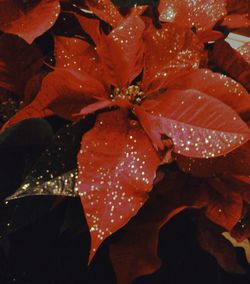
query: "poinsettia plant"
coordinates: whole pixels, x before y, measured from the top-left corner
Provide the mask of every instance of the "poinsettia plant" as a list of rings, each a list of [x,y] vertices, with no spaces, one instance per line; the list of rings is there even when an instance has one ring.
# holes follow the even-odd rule
[[[236,51],[224,42],[225,33],[215,29],[222,23],[229,11],[234,11],[232,2],[220,1],[159,1],[159,19],[154,7],[138,6],[123,10],[118,8],[110,1],[87,1],[62,1],[62,15],[52,30],[54,45],[53,64],[47,64],[51,70],[41,77],[35,88],[28,88],[26,81],[41,73],[41,55],[32,51],[32,57],[25,53],[22,60],[28,65],[31,59],[38,62],[21,83],[16,77],[11,78],[12,58],[8,58],[9,52],[0,54],[0,60],[7,63],[3,73],[9,75],[0,80],[1,87],[18,91],[25,97],[24,85],[35,94],[29,102],[2,127],[3,134],[12,126],[24,120],[55,115],[71,121],[73,126],[82,120],[93,119],[93,125],[82,133],[81,145],[77,155],[77,170],[72,174],[76,180],[70,194],[79,194],[91,236],[89,263],[104,240],[123,227],[121,238],[110,246],[110,257],[117,274],[117,283],[129,283],[138,276],[151,273],[158,268],[157,245],[159,230],[169,220],[184,209],[195,208],[200,211],[199,228],[199,238],[202,248],[212,253],[223,268],[231,272],[243,272],[235,257],[229,258],[224,255],[236,253],[222,233],[229,232],[229,239],[246,240],[249,236],[249,184],[250,166],[248,161],[250,154],[250,97],[248,91],[249,60],[248,56],[249,44]],[[47,169],[51,179],[45,183],[42,176],[36,180],[36,185],[25,181],[14,196],[44,194],[44,189],[50,189],[49,194],[58,194],[54,187],[56,177]],[[5,33],[14,33],[23,38],[29,43],[46,31],[57,17],[58,11],[50,14],[49,26],[46,17],[39,15],[46,24],[38,29],[16,31],[14,22],[3,25]],[[84,32],[84,37],[77,34],[69,36],[57,27],[73,18],[79,31]],[[58,8],[58,1],[42,1],[28,10],[26,17],[31,17],[40,10],[47,13],[52,9],[41,9],[42,5],[54,5]],[[36,49],[36,46],[21,42],[25,49]],[[236,74],[239,61],[244,62],[242,69]],[[205,43],[214,41],[212,52]],[[228,76],[219,72],[213,64],[222,69]],[[226,248],[219,251],[217,242]],[[2,38],[8,40],[9,35],[3,33]]]

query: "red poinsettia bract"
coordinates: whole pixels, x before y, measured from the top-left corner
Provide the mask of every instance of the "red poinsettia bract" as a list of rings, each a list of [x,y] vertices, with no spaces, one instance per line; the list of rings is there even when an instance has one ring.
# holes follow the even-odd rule
[[[226,5],[226,0],[199,0],[195,1],[191,0],[178,1],[172,0],[160,0],[159,6],[160,20],[168,22],[174,22],[182,26],[191,27],[195,27],[199,31],[204,31],[210,29],[212,29],[215,24],[227,14]]]
[[[226,73],[239,82],[249,91],[250,89],[250,62],[249,58],[250,50],[250,44],[246,43],[237,49],[232,48],[229,43],[228,43],[223,40],[220,40],[215,43],[211,56],[212,61]]]
[[[25,40],[29,43],[33,43],[34,39],[43,34],[53,26],[58,16],[60,11],[60,7],[59,0],[50,0],[28,1],[2,0],[0,3],[0,30],[6,33],[9,33],[17,35]]]
[[[250,25],[250,6],[248,0],[237,1],[233,0],[187,0],[181,1],[167,0],[161,0],[158,7],[159,13],[159,20],[165,22],[172,22],[178,25],[192,28],[197,34],[202,42],[214,41],[224,37],[223,33],[220,31],[222,26],[224,30],[228,30],[228,31],[241,28],[248,28]]]

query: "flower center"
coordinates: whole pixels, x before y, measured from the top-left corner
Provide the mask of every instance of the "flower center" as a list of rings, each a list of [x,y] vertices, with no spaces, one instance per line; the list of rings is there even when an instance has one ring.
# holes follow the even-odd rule
[[[131,85],[127,88],[119,89],[120,88],[115,88],[111,94],[109,96],[111,100],[116,102],[119,101],[125,101],[123,100],[130,102],[130,103],[140,105],[144,98],[144,94],[143,92],[138,85]]]

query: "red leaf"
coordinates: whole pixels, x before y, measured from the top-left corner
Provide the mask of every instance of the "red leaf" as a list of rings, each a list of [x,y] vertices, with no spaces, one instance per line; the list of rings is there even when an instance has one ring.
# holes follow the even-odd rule
[[[110,258],[114,269],[116,274],[117,284],[124,284],[131,283],[136,278],[140,276],[150,274],[156,271],[160,266],[161,262],[157,254],[158,237],[159,233],[159,228],[157,228],[156,224],[147,222],[148,223],[133,222],[133,224],[128,224],[125,228],[125,230],[121,232],[122,236],[118,240],[118,241],[110,245]],[[137,218],[138,222],[140,220]]]
[[[225,156],[218,157],[211,159],[195,159],[175,154],[175,158],[178,164],[179,168],[183,171],[191,174],[197,176],[212,176],[224,173],[236,174],[240,175],[244,174],[246,175],[250,175],[250,165],[249,161],[250,153],[250,143],[248,142],[243,145],[235,150],[229,153]]]
[[[224,182],[228,188],[229,189],[233,192],[240,194],[243,200],[250,205],[250,176],[236,175],[229,175],[231,176],[225,175],[223,178]]]
[[[204,220],[200,220],[198,228],[198,238],[201,248],[209,253],[215,257],[219,265],[226,271],[230,273],[244,273],[244,271],[238,262],[236,251],[232,244],[222,236],[222,232],[221,228],[211,223]]]
[[[245,28],[249,28],[250,24],[250,19],[248,14],[238,15],[240,14],[233,14],[231,15],[227,15],[229,16],[225,17],[221,25],[227,28],[228,29],[234,29]]]
[[[234,177],[238,180],[244,183],[249,184],[250,184],[250,176],[235,175]]]
[[[85,116],[92,113],[96,112],[96,111],[112,107],[117,105],[113,102],[109,100],[101,100],[87,106],[82,109],[81,110],[79,114],[76,115],[78,115]]]
[[[250,90],[250,65],[240,53],[233,49],[227,42],[219,40],[215,43],[211,58],[213,62],[225,72],[233,78],[244,86],[248,90]]]
[[[93,46],[87,42],[80,39],[59,36],[55,36],[55,51],[56,67],[64,68],[72,70],[79,73],[83,72],[88,74],[100,80],[105,80],[105,78],[102,65],[101,66],[100,60],[95,50],[94,46]]]
[[[180,1],[170,0],[161,0],[159,6],[160,20],[166,22],[173,22],[181,26],[190,27],[188,28],[195,26],[198,31],[211,29],[226,13],[226,0],[201,0],[197,1],[185,0]]]
[[[9,0],[2,0],[0,4],[0,30],[4,31],[4,32],[18,35],[29,43],[33,43],[33,40],[44,33],[53,26],[59,14],[60,10],[59,0],[42,0],[35,4],[27,4],[26,2],[18,3],[21,1]]]
[[[164,134],[171,138],[174,144],[174,152],[186,156],[194,158],[212,158],[218,156],[224,155],[232,151],[250,139],[250,131],[248,127],[232,109],[215,98],[207,95],[205,93],[192,89],[185,90],[170,90],[159,96],[153,102],[153,107],[150,100],[145,101],[144,105],[151,125],[151,129],[159,135]],[[157,101],[158,105],[154,105]]]
[[[127,18],[107,36],[103,35],[97,47],[97,51],[101,59],[104,66],[107,79],[109,83],[116,87],[125,87],[133,81],[142,70],[143,66],[143,56],[144,50],[143,46],[142,35],[145,26],[143,21],[137,16],[131,16]]]
[[[132,14],[137,15],[141,15],[147,10],[148,6],[149,5],[135,5],[130,9],[129,13]]]
[[[134,216],[148,198],[148,193],[152,188],[156,170],[160,160],[143,130],[137,125],[130,125],[126,114],[121,111],[113,111],[99,115],[95,127],[84,136],[82,142],[82,148],[78,155],[78,164],[79,170],[78,177],[79,185],[78,185],[84,210],[90,230],[92,242],[91,246],[90,261],[103,240],[126,224],[132,216]]]
[[[199,32],[197,35],[200,41],[205,44],[206,43],[215,41],[220,39],[225,38],[225,37],[224,33],[220,32],[221,31],[211,30],[207,30],[205,31]]]
[[[249,65],[250,63],[250,42],[246,42],[246,43],[242,45],[242,46],[237,49],[237,50]]]
[[[29,45],[23,40],[15,36],[2,34],[0,37],[0,87],[12,92],[21,97],[23,96],[24,89],[26,84],[30,78],[34,75],[38,73],[43,64],[43,60],[42,55],[38,48],[34,45]]]
[[[27,106],[20,111],[10,120],[5,124],[4,129],[5,129],[25,119],[31,118],[42,117],[49,115],[53,113],[66,119],[71,120],[76,119],[72,115],[79,112],[83,107],[96,101],[94,98],[104,94],[105,90],[101,83],[88,75],[71,72],[63,69],[55,69],[55,71],[46,76],[42,83],[42,86],[40,91],[36,98]]]
[[[184,28],[176,27],[176,25],[170,24],[163,24],[161,29],[156,29],[151,26],[145,34],[145,66],[143,76],[144,89],[148,89],[152,92],[158,91],[162,85],[166,86],[170,80],[174,77],[181,71],[181,72],[195,68],[198,68],[203,54],[203,47],[194,33]]]
[[[249,0],[227,0],[227,11],[230,13],[234,13],[243,14],[249,12],[250,8]]]
[[[101,34],[100,31],[100,20],[98,19],[85,17],[80,15],[76,13],[74,13],[74,14],[83,30],[88,34],[89,34],[92,39],[95,43],[96,44],[98,44]]]
[[[230,78],[218,73],[215,73],[207,69],[198,69],[184,75],[181,78],[171,82],[168,87],[178,89],[195,89],[205,93],[218,99],[224,103],[228,105],[240,114],[250,113],[250,97],[247,91],[238,83]]]
[[[224,228],[229,231],[231,230],[240,219],[242,214],[243,204],[242,199],[239,193],[234,192],[230,190],[224,182],[218,178],[209,179],[209,183],[207,183],[207,190],[210,201],[207,206],[206,211],[206,215],[210,220]]]
[[[241,242],[248,238],[250,238],[250,208],[249,204],[246,204],[244,210],[245,208],[244,213],[242,217],[239,221],[231,231],[230,233],[232,237],[236,239],[239,242]]]
[[[33,101],[37,95],[40,90],[41,86],[43,80],[46,75],[45,73],[39,73],[31,77],[31,78],[27,83],[25,87],[24,93],[24,97],[23,99],[24,101],[24,105],[27,105]]]
[[[83,66],[82,67],[82,62],[78,59],[85,55],[90,56],[90,52],[94,53],[94,47],[92,46],[87,42],[83,40],[76,38],[67,37],[59,36],[55,36],[54,38],[55,48],[55,52],[56,66],[60,68],[65,68],[72,69],[76,71],[80,71]]]
[[[112,26],[115,27],[119,25],[122,22],[123,18],[116,7],[114,5],[111,0],[86,0],[85,3],[89,8],[90,10],[94,12],[94,14],[98,16],[99,18],[108,23]]]

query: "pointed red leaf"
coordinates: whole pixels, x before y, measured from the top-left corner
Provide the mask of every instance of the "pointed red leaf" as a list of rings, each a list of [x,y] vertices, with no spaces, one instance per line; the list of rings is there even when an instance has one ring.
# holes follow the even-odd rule
[[[177,26],[172,24],[163,24],[161,29],[156,29],[150,26],[150,27],[145,35],[145,67],[143,75],[143,79],[144,89],[148,89],[152,92],[157,91],[162,85],[166,86],[169,80],[179,72],[185,70],[189,70],[194,68],[198,68],[203,54],[203,47],[200,43],[196,35],[189,30]]]
[[[197,35],[200,41],[205,44],[205,43],[212,42],[213,42],[220,39],[225,38],[225,37],[224,33],[220,32],[221,31],[211,30],[208,30],[204,31],[197,33]]]
[[[174,152],[186,156],[194,158],[212,158],[218,156],[224,155],[239,147],[250,139],[250,131],[248,127],[232,109],[214,97],[209,96],[202,92],[192,89],[185,90],[170,90],[159,96],[153,102],[153,106],[151,106],[151,100],[146,100],[144,104],[150,124],[150,127],[154,133],[158,132],[159,138],[161,134],[166,135],[172,139],[174,144]],[[154,105],[156,101],[159,105]],[[147,129],[149,127],[142,125]]]
[[[245,204],[243,216],[231,231],[230,233],[232,237],[236,239],[239,242],[241,242],[248,238],[250,238],[250,208],[249,204]]]
[[[227,28],[228,29],[236,29],[245,28],[249,28],[250,24],[250,16],[247,14],[240,15],[238,14],[233,14],[231,15],[227,15],[229,16],[225,17],[221,25]]]
[[[119,111],[113,111],[99,115],[95,126],[83,137],[81,150],[78,155],[78,185],[84,210],[90,230],[92,240],[91,244],[90,261],[103,240],[126,224],[136,213],[148,198],[148,193],[152,188],[155,175],[156,169],[160,162],[158,155],[152,146],[147,136],[138,124],[130,124],[126,113]]]
[[[33,76],[27,83],[25,87],[24,94],[23,102],[24,106],[28,105],[30,103],[34,100],[41,88],[42,82],[44,78],[47,74],[42,72]]]
[[[249,176],[239,175],[235,175],[234,178],[239,181],[246,184],[250,184],[250,174]],[[250,201],[249,202],[250,204]]]
[[[101,83],[88,75],[83,73],[81,74],[67,71],[67,70],[59,68],[52,72],[43,80],[41,89],[36,98],[28,105],[20,111],[10,120],[5,124],[4,129],[13,125],[22,120],[30,118],[43,117],[51,114],[55,114],[69,120],[74,120],[75,118],[73,114],[77,113],[85,106],[95,102],[97,97],[104,94],[105,90]]]
[[[109,83],[116,87],[124,87],[132,82],[142,70],[143,66],[143,58],[144,50],[142,38],[142,34],[145,26],[143,21],[137,16],[131,16],[127,18],[107,36],[103,35],[97,47],[97,51],[101,59],[104,66],[107,79]]]
[[[246,42],[246,43],[242,45],[242,46],[237,49],[237,50],[249,65],[250,63],[250,42]]]
[[[5,0],[0,1],[0,30],[5,32],[15,34],[27,41],[28,43],[32,43],[34,39],[41,35],[53,26],[59,14],[60,10],[59,0],[42,0],[32,4],[25,1]]]
[[[242,214],[243,204],[241,196],[239,193],[231,191],[223,181],[218,178],[213,178],[208,181],[206,190],[207,190],[210,201],[206,209],[206,215],[210,220],[224,228],[229,231],[231,230],[240,219]]]
[[[109,100],[100,100],[81,109],[80,113],[76,115],[85,116],[87,115],[103,109],[112,107],[117,105],[113,102]]]
[[[85,17],[76,13],[74,13],[74,14],[83,30],[88,34],[89,34],[91,38],[95,43],[96,44],[98,44],[101,34],[100,31],[100,20],[95,18],[91,18]]]
[[[137,15],[141,15],[147,10],[148,6],[149,5],[135,5],[130,9],[129,13],[132,14]]]
[[[220,40],[215,43],[211,58],[214,63],[226,73],[244,86],[249,92],[250,88],[250,65],[241,54],[231,47],[227,42]]]
[[[114,269],[116,274],[117,284],[124,284],[131,283],[137,277],[153,273],[160,268],[161,262],[157,254],[157,249],[159,234],[159,229],[157,224],[148,222],[148,221],[140,222],[140,218],[138,218],[131,224],[129,223],[121,233],[121,235],[118,240],[114,243],[110,245],[110,258]]]
[[[230,13],[234,13],[243,14],[249,12],[250,8],[250,5],[249,0],[227,0],[227,11]]]
[[[94,12],[94,14],[98,16],[99,18],[108,23],[112,26],[115,27],[119,25],[122,22],[123,18],[119,12],[119,11],[112,2],[111,0],[86,0],[85,3],[89,8],[90,10]]]
[[[227,187],[233,192],[239,193],[244,201],[250,205],[250,174],[249,176],[239,175],[224,175],[223,178],[223,180]]]
[[[59,36],[55,36],[55,51],[56,67],[64,68],[72,70],[79,73],[83,72],[88,74],[100,80],[104,80],[105,76],[102,65],[101,66],[100,60],[93,45],[92,45],[85,41],[77,38],[72,38]]]
[[[55,48],[55,52],[56,66],[60,68],[65,68],[72,69],[76,71],[78,70],[81,71],[81,63],[78,59],[85,55],[90,56],[89,52],[91,52],[95,48],[92,46],[87,42],[81,39],[77,38],[59,36],[55,36],[54,39]]]
[[[238,83],[230,78],[218,73],[215,73],[207,69],[198,69],[191,72],[187,74],[182,76],[181,79],[177,79],[169,84],[168,88],[187,89],[195,89],[205,93],[218,99],[232,108],[239,114],[250,113],[250,97],[247,91]]]
[[[159,9],[160,16],[160,20],[166,22],[173,22],[181,26],[189,27],[190,28],[194,26],[196,27],[197,31],[211,29],[226,13],[226,0],[197,0],[199,1],[187,0],[178,1],[172,0],[160,0]]]
[[[30,78],[34,75],[38,73],[43,64],[43,60],[42,55],[38,48],[34,45],[29,45],[23,40],[16,36],[3,34],[0,37],[0,87],[4,89],[12,92],[21,97],[23,96],[24,89],[26,84]]]

